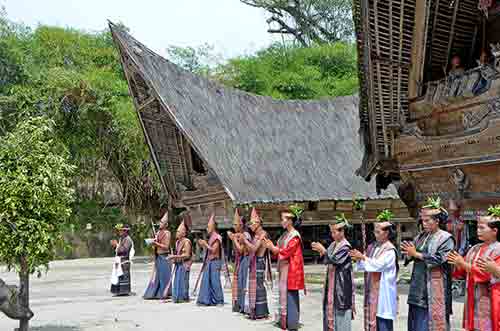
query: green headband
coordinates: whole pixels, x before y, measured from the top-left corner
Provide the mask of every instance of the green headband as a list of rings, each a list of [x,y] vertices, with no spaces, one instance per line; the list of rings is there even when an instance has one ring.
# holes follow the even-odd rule
[[[488,216],[490,216],[494,218],[500,218],[500,205],[495,205],[497,206],[490,206],[487,211],[488,212]]]
[[[378,214],[376,218],[378,222],[391,222],[394,217],[394,215],[390,210],[386,209],[384,210]]]
[[[304,209],[300,207],[301,206],[294,204],[296,205],[293,205],[289,206],[289,211],[298,219],[300,219],[304,211]]]
[[[348,228],[351,228],[352,226],[348,221],[344,213],[339,214],[341,215],[336,215],[335,221],[334,224],[337,225],[342,225]]]
[[[429,197],[427,200],[427,204],[422,207],[422,209],[442,209],[441,205],[441,201],[440,197],[432,198],[434,197]]]

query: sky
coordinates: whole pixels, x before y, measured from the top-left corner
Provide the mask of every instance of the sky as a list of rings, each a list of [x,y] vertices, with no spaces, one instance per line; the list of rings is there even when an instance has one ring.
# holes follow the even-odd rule
[[[214,46],[216,52],[226,59],[241,55],[250,54],[279,39],[267,33],[266,13],[262,10],[245,5],[238,0],[74,0],[0,0],[0,5],[5,7],[8,18],[13,21],[35,27],[40,24],[77,28],[88,31],[98,31],[106,28],[108,19],[114,22],[122,22],[127,26],[134,37],[158,53],[166,56],[166,49],[169,45],[184,46],[196,46],[206,43]]]

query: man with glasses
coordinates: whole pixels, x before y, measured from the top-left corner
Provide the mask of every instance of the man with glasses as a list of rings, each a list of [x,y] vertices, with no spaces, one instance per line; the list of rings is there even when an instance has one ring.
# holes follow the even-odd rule
[[[447,257],[454,247],[454,241],[452,235],[440,229],[440,224],[446,224],[448,217],[448,212],[441,205],[440,197],[435,199],[430,198],[426,205],[421,208],[420,215],[424,230],[416,237],[414,242],[402,242],[401,249],[406,256],[406,264],[414,262],[408,298],[409,309],[408,318],[408,331],[446,331],[450,329],[449,318],[452,312],[451,279],[451,268],[447,261]]]

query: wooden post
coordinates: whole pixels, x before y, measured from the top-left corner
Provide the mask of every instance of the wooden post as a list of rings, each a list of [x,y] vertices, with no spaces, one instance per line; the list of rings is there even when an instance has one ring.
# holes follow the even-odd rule
[[[411,65],[409,79],[408,96],[410,100],[419,96],[421,92],[421,86],[423,78],[423,72],[425,63],[426,47],[428,20],[429,4],[427,0],[417,0],[415,10],[415,21],[413,35],[413,39],[411,59]]]
[[[26,258],[22,256],[20,263],[19,279],[20,283],[20,289],[19,296],[20,304],[23,309],[29,310],[29,275],[28,264]],[[19,324],[19,331],[29,331],[29,318],[21,318]]]
[[[400,220],[397,224],[396,230],[397,234],[396,233],[397,239],[396,237],[397,245],[398,250],[401,245],[402,236],[401,235],[401,224]]]

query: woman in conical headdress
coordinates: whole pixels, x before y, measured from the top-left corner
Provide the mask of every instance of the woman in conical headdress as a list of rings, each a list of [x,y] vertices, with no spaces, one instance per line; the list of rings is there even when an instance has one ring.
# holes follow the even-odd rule
[[[406,264],[414,262],[408,297],[409,312],[408,317],[408,330],[415,331],[447,331],[450,327],[450,316],[452,312],[451,277],[451,268],[447,261],[447,257],[454,247],[453,237],[448,232],[441,230],[439,227],[447,223],[448,213],[441,205],[440,197],[434,199],[430,198],[420,211],[420,216],[423,226],[423,232],[417,235],[414,242],[402,242],[401,249],[406,256]]]
[[[247,240],[251,240],[251,237],[247,230],[245,219],[239,215],[238,209],[236,208],[233,220],[233,226],[235,233],[229,231],[227,232],[228,236],[233,243],[235,258],[235,265],[232,283],[232,299],[233,311],[236,312],[244,313],[249,267],[249,249],[243,244],[244,236]]]
[[[454,277],[461,277],[466,276],[467,287],[463,325],[464,329],[468,331],[500,331],[500,279],[499,275],[495,275],[488,271],[488,264],[493,263],[500,266],[500,205],[488,208],[488,216],[480,216],[478,219],[477,236],[483,242],[474,246],[468,251],[465,259],[457,252],[453,251],[448,256],[448,260],[457,267],[454,273]]]
[[[297,230],[300,226],[302,222],[301,215],[304,210],[297,206],[291,206],[289,209],[281,213],[281,225],[286,231],[279,239],[276,246],[268,239],[264,240],[265,245],[273,254],[278,256],[279,290],[279,304],[275,318],[280,327],[284,330],[298,330],[300,321],[300,307],[299,290],[305,290],[304,273],[304,263],[302,251],[302,239],[300,234]]]
[[[178,303],[189,302],[189,279],[192,262],[192,244],[189,238],[187,238],[192,224],[190,215],[187,211],[178,217],[182,220],[176,231],[176,249],[175,254],[168,257],[174,264],[174,278],[172,288],[172,299],[174,303]]]
[[[264,244],[264,240],[268,239],[268,235],[262,226],[262,220],[255,208],[253,208],[251,214],[249,227],[253,234],[253,239],[249,240],[244,236],[242,237],[243,241],[249,252],[249,264],[248,291],[245,304],[245,312],[249,315],[250,319],[260,319],[267,318],[269,314],[267,295],[265,284],[266,274],[272,283],[270,254]]]
[[[217,231],[217,226],[214,214],[208,220],[207,231],[209,238],[208,242],[205,240],[199,240],[198,244],[206,250],[202,274],[202,280],[200,290],[197,301],[198,305],[208,306],[223,305],[224,303],[224,296],[220,277],[221,275],[221,271],[224,265],[224,260],[222,244],[222,238]]]
[[[168,228],[168,212],[166,212],[160,221],[160,226],[152,245],[154,250],[155,260],[153,274],[146,290],[143,296],[144,299],[166,299],[171,296],[171,291],[168,287],[171,277],[172,265],[167,256],[171,253],[170,243],[171,239],[171,234]]]
[[[343,214],[337,216],[333,224],[330,225],[331,234],[333,241],[327,250],[320,242],[312,242],[312,249],[320,254],[323,259],[323,263],[327,265],[327,274],[325,282],[323,304],[323,331],[347,331],[351,330],[351,320],[353,319],[355,311],[354,306],[354,292],[353,273],[350,252],[351,246],[346,237],[346,232],[351,226]]]
[[[376,241],[368,246],[366,255],[356,250],[352,250],[350,255],[352,259],[357,261],[358,270],[365,271],[365,276],[364,315],[364,321],[365,331],[393,331],[393,325],[397,312],[397,278],[398,266],[397,251],[392,241],[394,241],[396,236],[396,232],[394,224],[392,222],[393,214],[390,210],[385,210],[377,216],[377,221],[375,224],[374,233]]]

